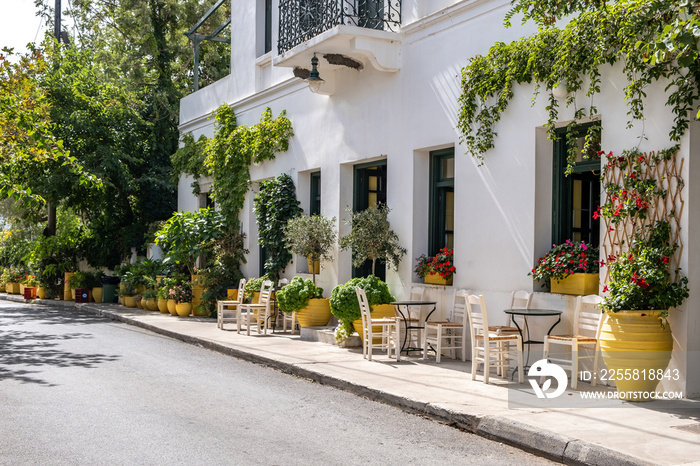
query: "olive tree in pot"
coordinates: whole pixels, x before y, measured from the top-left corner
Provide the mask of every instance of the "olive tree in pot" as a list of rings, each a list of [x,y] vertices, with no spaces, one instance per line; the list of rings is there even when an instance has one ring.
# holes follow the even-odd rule
[[[351,218],[345,222],[351,225],[351,233],[340,239],[340,248],[352,250],[353,266],[359,267],[367,260],[372,260],[372,275],[375,275],[376,261],[380,258],[397,269],[403,256],[407,253],[406,249],[400,246],[398,235],[390,227],[388,216],[390,209],[383,204],[378,207],[370,207],[360,212],[348,211]]]
[[[333,257],[331,251],[336,241],[336,234],[334,230],[335,218],[330,219],[317,215],[308,216],[303,215],[289,220],[285,229],[285,238],[288,249],[294,254],[307,258],[312,265],[323,260],[333,261]],[[313,283],[315,284],[316,272],[315,267],[311,266],[310,271],[312,274]]]

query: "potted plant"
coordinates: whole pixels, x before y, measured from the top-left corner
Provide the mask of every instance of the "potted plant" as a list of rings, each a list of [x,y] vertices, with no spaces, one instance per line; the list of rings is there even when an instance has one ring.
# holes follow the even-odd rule
[[[452,249],[442,248],[437,255],[431,257],[422,255],[416,259],[417,263],[414,270],[417,276],[424,280],[426,284],[449,285],[453,284],[453,276],[456,272],[454,265],[453,258],[454,254]]]
[[[673,338],[667,318],[669,309],[680,306],[689,295],[687,277],[680,277],[680,269],[674,270],[675,281],[669,269],[669,263],[679,246],[671,241],[670,225],[664,221],[658,221],[653,225],[648,226],[645,231],[638,233],[626,254],[608,258],[609,280],[603,291],[609,293],[604,298],[602,307],[607,316],[601,329],[600,342],[602,354],[608,368],[615,373],[624,374],[626,369],[642,374],[637,379],[615,378],[619,393],[649,392],[654,391],[659,381],[667,375],[665,371],[671,359],[673,347]]]
[[[76,271],[68,277],[67,283],[71,291],[73,297],[75,300],[75,294],[77,290],[89,289],[88,284],[88,273],[80,271]],[[90,295],[88,293],[88,301]]]
[[[345,222],[351,225],[351,233],[340,239],[340,248],[352,250],[352,262],[355,267],[360,267],[367,260],[371,260],[372,265],[371,274],[375,275],[376,261],[380,259],[391,265],[397,270],[401,260],[407,251],[399,245],[398,235],[390,229],[388,218],[390,209],[383,204],[378,207],[371,207],[359,212],[348,211],[350,218]]]
[[[89,289],[91,293],[91,297],[93,301],[98,302],[102,302],[102,273],[98,271],[88,271],[83,273],[85,277],[84,282],[85,287]]]
[[[244,293],[244,302],[249,302],[254,304],[258,303],[259,295],[262,285],[263,281],[267,279],[265,276],[257,278],[253,278],[247,281],[245,286]]]
[[[131,283],[124,283],[122,282],[118,291],[118,295],[121,299],[123,305],[127,307],[135,307],[137,306],[135,298],[136,293],[135,289]]]
[[[162,313],[168,313],[168,306],[167,308],[169,286],[164,285],[158,286],[156,298],[158,310]]]
[[[597,249],[584,242],[575,242],[567,239],[565,243],[556,245],[543,257],[538,260],[537,266],[533,268],[529,274],[536,280],[544,280],[543,286],[549,285],[552,293],[580,295],[598,294],[599,288],[599,265]]]
[[[154,311],[158,310],[158,306],[157,299],[158,291],[153,289],[148,289],[142,293],[142,308]]]
[[[331,312],[340,320],[346,333],[350,334],[355,330],[362,336],[362,325],[360,309],[355,289],[357,287],[364,289],[372,309],[371,313],[373,318],[390,317],[395,316],[394,306],[388,304],[396,300],[389,289],[387,284],[374,275],[368,277],[352,279],[344,284],[338,285],[332,290],[330,301]]]
[[[177,315],[181,317],[186,317],[190,315],[192,311],[192,297],[193,299],[191,284],[189,281],[173,286],[171,293],[175,302]]]
[[[278,305],[280,310],[286,313],[292,313],[296,312],[296,316],[299,323],[300,327],[314,327],[327,325],[331,316],[330,306],[328,298],[323,298],[323,289],[315,286],[314,281],[298,277],[294,277],[291,282],[283,287],[276,293]]]
[[[336,240],[336,234],[334,230],[335,218],[330,219],[317,215],[308,216],[302,215],[289,220],[285,229],[285,238],[287,246],[292,253],[307,258],[309,265],[309,271],[312,275],[313,283],[315,284],[316,275],[320,270],[320,260],[326,260],[332,261],[333,257],[331,251]]]

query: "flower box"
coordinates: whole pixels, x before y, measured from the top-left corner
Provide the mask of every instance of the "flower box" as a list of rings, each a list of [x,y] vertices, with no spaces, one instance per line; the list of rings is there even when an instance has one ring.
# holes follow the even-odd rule
[[[453,278],[446,279],[441,276],[437,273],[430,273],[425,275],[424,280],[426,284],[432,284],[446,286],[452,285],[453,282]]]
[[[551,282],[551,292],[553,293],[575,295],[585,295],[598,294],[599,290],[599,273],[575,273],[567,276],[560,280],[552,279]]]

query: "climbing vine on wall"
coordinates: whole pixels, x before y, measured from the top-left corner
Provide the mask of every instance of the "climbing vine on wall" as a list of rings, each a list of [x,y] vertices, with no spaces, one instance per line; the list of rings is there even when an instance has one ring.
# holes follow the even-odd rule
[[[487,54],[473,57],[462,71],[462,91],[459,98],[460,110],[458,125],[468,151],[483,163],[483,154],[493,147],[497,135],[496,125],[514,95],[514,85],[535,83],[533,103],[542,90],[546,92],[548,117],[547,126],[550,139],[555,139],[560,103],[552,91],[559,86],[564,87],[567,95],[563,105],[575,108],[574,119],[594,118],[597,113],[594,97],[600,92],[602,66],[620,63],[628,82],[625,93],[630,121],[644,119],[645,88],[656,81],[664,80],[668,105],[675,116],[669,138],[677,142],[688,127],[692,112],[698,106],[698,84],[700,80],[699,40],[700,36],[699,2],[695,0],[622,0],[615,2],[596,0],[571,0],[562,2],[553,0],[516,0],[506,18],[506,27],[516,14],[523,14],[523,22],[534,20],[540,25],[537,34],[509,43],[496,43]],[[576,15],[562,28],[555,27],[555,22],[569,15]],[[586,95],[586,105],[576,101],[576,95],[580,90]],[[570,143],[569,166],[576,155],[575,147]],[[593,127],[589,131],[589,140],[597,129]]]
[[[227,220],[231,231],[237,231],[239,227],[238,215],[243,207],[246,194],[250,184],[250,175],[249,168],[250,164],[275,159],[275,153],[288,150],[288,143],[293,134],[292,125],[284,110],[273,120],[271,109],[267,108],[262,114],[260,122],[253,126],[239,126],[234,112],[230,105],[223,104],[216,110],[215,133],[211,139],[201,136],[197,141],[190,133],[183,136],[183,146],[172,157],[174,167],[178,173],[190,174],[197,178],[211,175],[213,182],[210,194]],[[195,193],[198,193],[198,183],[195,187]]]

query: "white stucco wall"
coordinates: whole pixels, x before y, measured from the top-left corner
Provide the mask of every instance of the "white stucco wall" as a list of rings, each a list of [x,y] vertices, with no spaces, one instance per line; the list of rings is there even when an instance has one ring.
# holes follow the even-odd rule
[[[368,65],[361,71],[348,69],[336,71],[336,93],[330,97],[311,93],[302,81],[292,76],[289,68],[274,67],[269,57],[256,58],[255,0],[236,2],[232,19],[232,74],[227,78],[181,100],[181,132],[212,135],[213,121],[208,115],[223,102],[232,105],[241,125],[257,124],[265,107],[271,107],[274,117],[285,108],[295,130],[288,150],[273,161],[251,167],[252,181],[289,173],[302,194],[308,192],[308,171],[321,169],[322,214],[337,218],[340,235],[347,233],[345,208],[352,205],[353,165],[386,157],[388,176],[388,204],[391,209],[391,223],[408,252],[397,273],[388,272],[387,280],[396,297],[406,297],[413,282],[413,258],[427,252],[428,220],[428,159],[430,150],[455,146],[455,287],[429,289],[429,296],[442,301],[441,313],[451,302],[453,288],[464,288],[486,295],[491,321],[503,324],[512,289],[538,290],[527,273],[551,245],[552,146],[543,127],[547,119],[544,98],[531,105],[532,86],[520,86],[498,125],[496,147],[485,155],[485,163],[480,167],[459,143],[457,124],[460,71],[472,55],[485,53],[495,41],[510,41],[534,31],[532,26],[504,29],[501,23],[510,3],[502,1],[404,1],[404,27],[400,35],[401,70],[394,73],[381,72]],[[647,120],[626,130],[627,110],[624,100],[624,79],[617,69],[603,69],[602,92],[594,98],[603,124],[602,147],[617,152],[635,146],[643,134],[640,150],[656,150],[669,147],[668,132],[673,118],[663,102],[663,83],[648,88]],[[700,229],[700,220],[689,214],[700,199],[700,188],[687,181],[698,179],[700,169],[689,157],[700,145],[700,131],[695,124],[681,145],[687,189],[683,223],[684,257],[682,265],[690,280],[691,293],[700,283],[699,246],[689,239]],[[686,305],[670,315],[677,351],[700,351],[698,338],[700,298],[692,294]],[[350,253],[337,251],[335,262],[324,263],[318,282],[329,293],[333,286],[350,278]],[[256,225],[252,210],[253,186],[241,217],[251,253],[244,272],[255,277],[259,269]],[[680,354],[672,362],[689,377],[680,383],[689,395],[700,394],[700,360]],[[532,305],[566,310],[560,331],[571,325],[574,298],[538,292]],[[186,211],[197,208],[187,178],[180,181],[179,208]],[[560,109],[562,126],[573,117],[573,109]],[[305,268],[295,263],[284,272],[289,278]],[[308,210],[307,193],[299,198]],[[577,96],[581,106],[588,103],[583,96]]]

